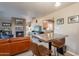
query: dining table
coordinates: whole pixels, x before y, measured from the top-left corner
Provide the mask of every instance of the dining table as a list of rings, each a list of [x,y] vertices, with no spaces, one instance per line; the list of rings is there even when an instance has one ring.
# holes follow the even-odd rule
[[[59,33],[55,33],[49,32],[51,33],[47,33],[37,34],[35,34],[31,36],[39,39],[37,40],[41,40],[40,41],[48,43],[49,49],[50,51],[52,48],[52,43],[56,40],[57,41],[58,39],[58,41],[62,39],[63,37],[65,40],[66,35],[58,34]],[[51,56],[51,53],[48,55]],[[65,44],[65,43],[64,42],[64,44]]]

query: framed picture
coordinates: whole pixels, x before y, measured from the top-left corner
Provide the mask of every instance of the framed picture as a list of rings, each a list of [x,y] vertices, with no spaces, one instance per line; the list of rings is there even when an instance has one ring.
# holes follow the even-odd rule
[[[16,19],[16,25],[23,25],[24,24],[22,19]]]
[[[64,24],[64,18],[58,18],[60,19],[56,19],[58,20],[56,21],[58,25],[63,24]]]
[[[75,15],[77,16],[72,16],[68,17],[68,24],[73,23],[78,23],[79,21],[79,15]]]

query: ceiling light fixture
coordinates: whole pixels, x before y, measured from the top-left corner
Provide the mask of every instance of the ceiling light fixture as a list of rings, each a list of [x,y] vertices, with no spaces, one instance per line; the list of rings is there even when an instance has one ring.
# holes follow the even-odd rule
[[[61,5],[61,3],[60,2],[56,2],[55,5],[57,7]]]

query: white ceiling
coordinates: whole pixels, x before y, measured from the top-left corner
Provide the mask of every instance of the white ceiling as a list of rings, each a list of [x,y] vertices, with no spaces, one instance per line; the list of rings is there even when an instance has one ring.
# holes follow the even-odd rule
[[[4,5],[3,6],[11,9],[15,9],[20,12],[26,14],[30,14],[28,13],[33,14],[34,14],[38,17],[40,17],[48,14],[60,9],[66,7],[75,3],[76,2],[61,2],[61,6],[57,7],[54,6],[55,2],[0,2],[0,5]]]

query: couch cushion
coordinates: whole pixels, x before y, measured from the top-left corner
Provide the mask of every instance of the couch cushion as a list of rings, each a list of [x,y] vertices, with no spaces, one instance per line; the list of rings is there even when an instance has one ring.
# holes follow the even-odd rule
[[[17,37],[15,38],[10,38],[10,42],[14,42],[26,40],[30,40],[30,37]]]
[[[0,44],[9,43],[9,39],[0,39]]]
[[[22,39],[16,38],[10,38],[10,42],[13,42],[22,41]]]
[[[0,56],[5,56],[10,55],[10,51],[11,51],[10,47],[10,43],[6,43],[4,44],[0,44]]]

